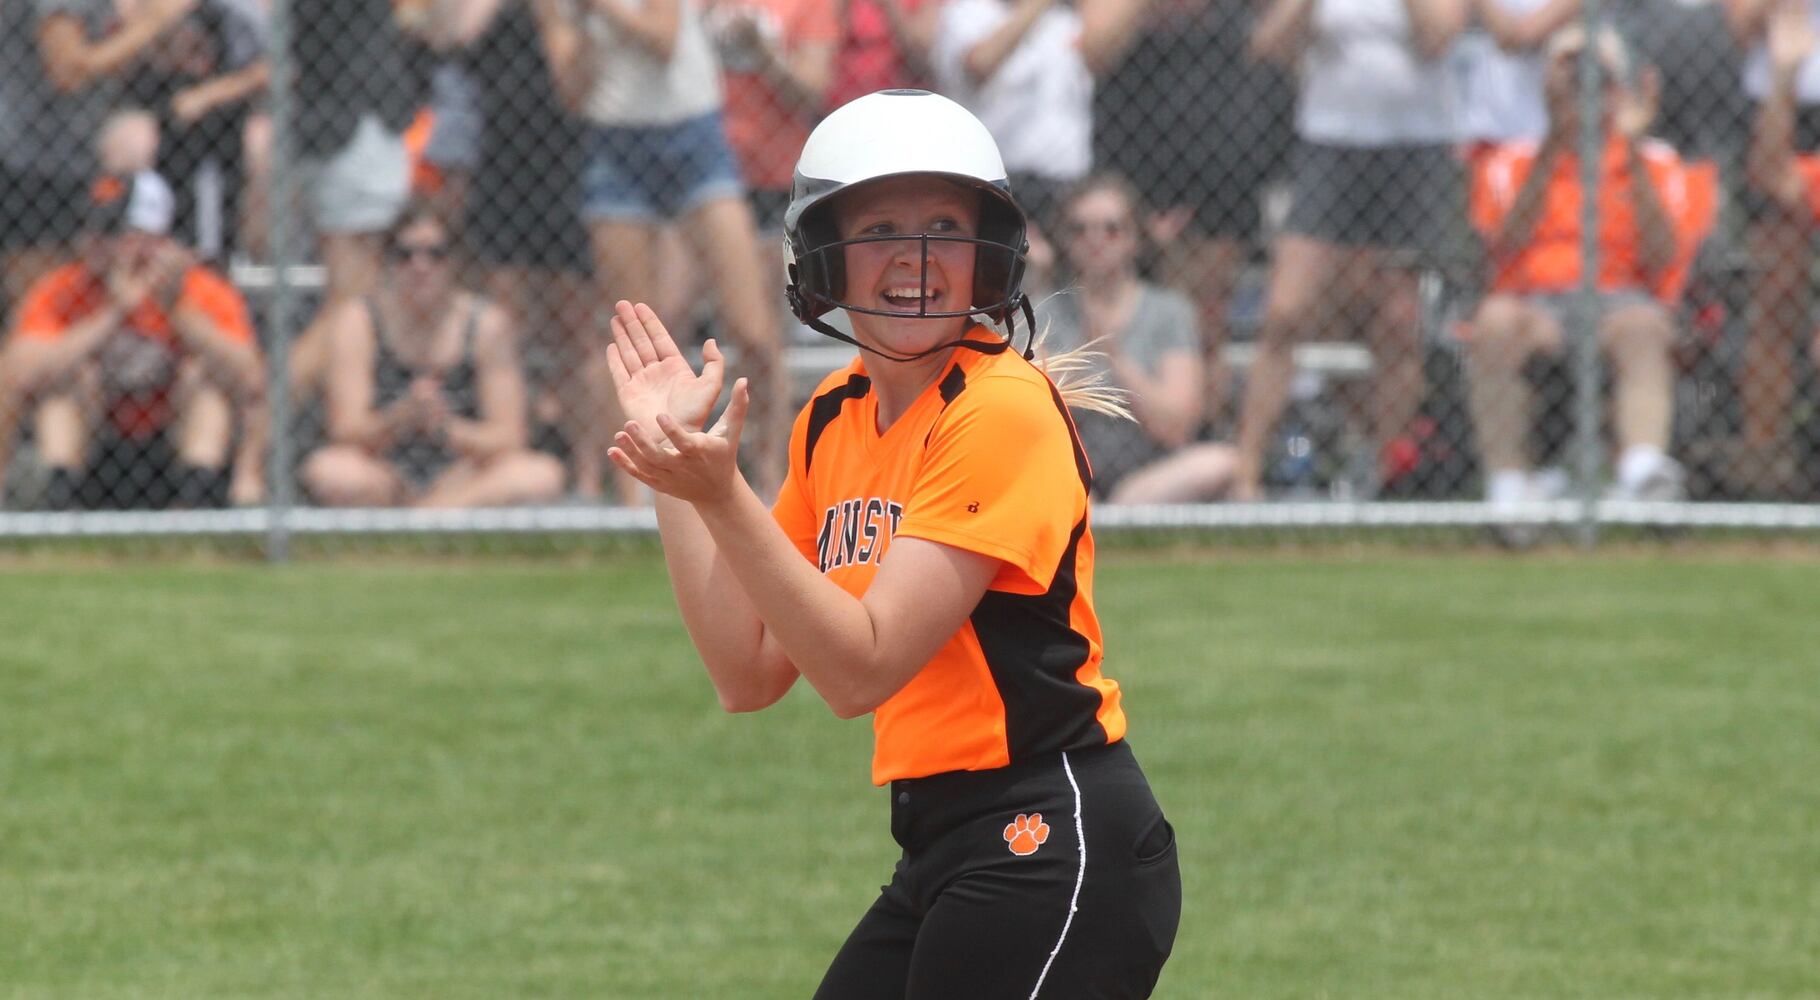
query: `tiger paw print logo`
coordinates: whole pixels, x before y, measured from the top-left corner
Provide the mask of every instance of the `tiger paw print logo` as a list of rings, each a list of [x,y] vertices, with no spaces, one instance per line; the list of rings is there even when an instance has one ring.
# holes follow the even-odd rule
[[[1050,833],[1050,826],[1044,822],[1040,813],[1018,814],[1015,820],[1004,828],[1003,837],[1012,853],[1019,856],[1027,856],[1035,853],[1040,846],[1047,841]]]

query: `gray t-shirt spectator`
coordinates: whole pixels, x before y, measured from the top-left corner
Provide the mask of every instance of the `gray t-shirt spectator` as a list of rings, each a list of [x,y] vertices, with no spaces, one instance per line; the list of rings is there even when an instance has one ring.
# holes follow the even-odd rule
[[[117,21],[112,0],[6,0],[0,3],[0,162],[15,173],[42,176],[71,176],[87,178],[96,171],[92,144],[107,113],[115,106],[122,83],[117,77],[97,81],[70,94],[58,94],[47,75],[37,44],[40,26],[51,16],[67,14],[79,18],[90,40],[102,38]]]
[[[1199,351],[1195,310],[1187,298],[1177,291],[1146,283],[1142,286],[1137,303],[1125,328],[1116,334],[1118,352],[1144,369],[1147,374],[1156,375],[1165,356],[1175,353]],[[1065,289],[1045,300],[1038,312],[1038,327],[1047,322],[1046,345],[1051,354],[1082,347],[1087,340],[1086,324],[1076,295]],[[1111,381],[1112,373],[1106,357],[1092,358],[1094,369]],[[1109,345],[1102,341],[1091,348],[1101,355],[1108,353]]]
[[[1199,351],[1195,311],[1186,297],[1176,291],[1145,283],[1128,322],[1116,335],[1116,351],[1154,378],[1168,356]],[[1108,497],[1124,477],[1166,456],[1169,452],[1136,421],[1078,409],[1072,415],[1093,471],[1095,494]],[[1038,328],[1046,330],[1045,349],[1052,354],[1082,347],[1089,336],[1078,296],[1065,290],[1048,298],[1038,312]],[[1114,346],[1102,341],[1089,348],[1102,356],[1090,358],[1091,368],[1113,386],[1121,389],[1105,356]]]

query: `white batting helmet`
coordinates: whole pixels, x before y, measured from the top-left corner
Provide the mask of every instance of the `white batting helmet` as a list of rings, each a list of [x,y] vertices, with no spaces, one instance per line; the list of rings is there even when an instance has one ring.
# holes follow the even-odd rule
[[[879,238],[841,239],[831,207],[842,193],[870,182],[906,175],[935,175],[981,193],[979,236],[921,235],[925,241],[971,242],[977,245],[972,305],[964,310],[921,313],[929,317],[982,315],[1006,323],[1026,303],[1021,287],[1025,266],[1027,217],[1013,197],[997,144],[978,118],[950,99],[922,90],[894,89],[859,97],[829,114],[809,135],[795,170],[791,201],[783,217],[789,270],[788,299],[798,319],[823,332],[847,341],[818,320],[833,308],[874,312],[845,302],[844,246]]]

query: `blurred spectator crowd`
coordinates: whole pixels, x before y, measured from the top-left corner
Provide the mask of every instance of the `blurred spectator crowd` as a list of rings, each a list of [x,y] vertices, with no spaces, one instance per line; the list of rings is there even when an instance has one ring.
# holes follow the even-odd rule
[[[1820,0],[1604,0],[1589,33],[1580,0],[290,0],[275,33],[271,0],[0,0],[0,472],[9,509],[201,508],[264,503],[270,436],[289,435],[300,496],[326,506],[463,506],[644,500],[603,461],[604,429],[618,425],[602,354],[611,300],[645,300],[695,342],[716,336],[757,388],[746,459],[760,490],[775,488],[803,378],[833,364],[783,307],[781,229],[797,152],[822,113],[878,88],[925,87],[960,100],[992,129],[1032,223],[1029,284],[1047,351],[1091,345],[1104,378],[1128,393],[1134,421],[1078,416],[1102,497],[1137,504],[1278,498],[1474,497],[1498,506],[1561,496],[1572,487],[1577,345],[1594,338],[1607,495],[1627,499],[1820,500],[1820,336],[1809,308],[1820,216]],[[282,344],[263,325],[277,228],[297,236],[287,253],[310,262],[306,322]],[[290,426],[270,425],[275,362],[283,362]],[[269,101],[275,73],[288,97],[287,132],[278,135]]]

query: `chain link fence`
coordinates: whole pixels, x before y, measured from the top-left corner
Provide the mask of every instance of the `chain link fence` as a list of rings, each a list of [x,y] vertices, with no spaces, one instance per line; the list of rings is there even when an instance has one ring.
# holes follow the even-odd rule
[[[647,499],[603,458],[617,419],[603,355],[611,301],[646,300],[691,345],[715,337],[757,389],[744,462],[762,492],[778,483],[789,422],[816,382],[851,354],[798,325],[782,300],[781,227],[796,153],[822,112],[881,87],[926,86],[968,105],[992,128],[1032,223],[1029,285],[1048,350],[1093,344],[1107,379],[1130,393],[1134,422],[1079,415],[1107,526],[1474,525],[1522,545],[1553,529],[1622,524],[1820,527],[1820,341],[1809,304],[1820,193],[1820,3],[1734,0],[642,0],[0,0],[0,224],[6,339],[0,355],[0,534],[261,535],[282,555],[292,535],[621,531],[651,528]]]

